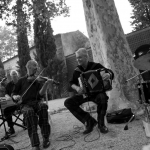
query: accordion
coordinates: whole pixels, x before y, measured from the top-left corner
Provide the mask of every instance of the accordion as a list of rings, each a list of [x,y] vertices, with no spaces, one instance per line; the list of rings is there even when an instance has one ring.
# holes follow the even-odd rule
[[[106,80],[102,80],[101,73],[100,75],[101,71],[105,71],[101,69],[97,69],[99,70],[92,70],[85,72],[81,73],[80,76],[80,82],[79,82],[81,87],[83,88],[85,94],[95,94],[100,92],[104,92],[112,90],[112,80],[111,78]]]

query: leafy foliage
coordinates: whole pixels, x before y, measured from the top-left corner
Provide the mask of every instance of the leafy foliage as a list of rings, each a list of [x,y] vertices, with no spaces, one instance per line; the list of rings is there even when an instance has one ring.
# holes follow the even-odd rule
[[[17,44],[16,33],[14,29],[11,29],[7,27],[0,27],[0,47],[1,51],[0,53],[2,60],[3,61],[16,55],[17,55]]]
[[[17,24],[16,18],[17,14],[16,7],[17,9],[17,4],[16,4],[18,0],[0,0],[0,18],[6,20],[7,25],[11,25],[16,26]],[[65,17],[69,16],[69,7],[66,5],[65,0],[43,0],[43,2],[46,8],[48,13],[46,14],[48,15],[47,17],[51,19],[52,19],[58,16],[63,15]],[[24,20],[26,26],[30,28],[31,26],[31,21],[33,21],[33,17],[35,8],[34,9],[33,3],[37,1],[35,0],[20,0],[22,3],[23,4],[22,9],[24,13],[25,15],[26,13],[26,20]],[[37,11],[39,10],[36,10],[37,14],[38,13]],[[41,17],[43,16],[38,16]],[[40,5],[40,2],[39,3]]]
[[[150,1],[148,0],[129,0],[130,3],[133,8],[133,15],[130,17],[134,20],[131,23],[131,24],[134,28],[134,30],[139,30],[150,26]]]
[[[17,28],[18,50],[19,61],[18,63],[23,76],[24,72],[25,74],[25,70],[24,68],[27,60],[30,59],[28,54],[29,46],[28,48],[27,29],[29,32],[31,27],[31,23],[34,19],[34,41],[37,53],[37,59],[40,65],[41,69],[43,68],[47,68],[45,72],[49,77],[53,78],[54,76],[54,72],[58,72],[59,68],[55,66],[61,66],[59,60],[56,59],[56,47],[50,20],[57,16],[61,15],[68,16],[69,12],[69,6],[68,8],[64,0],[4,0],[4,2],[1,2],[0,5],[1,10],[0,11],[0,18],[5,19],[7,24],[8,25],[12,25]]]
[[[37,55],[41,69],[46,68],[44,74],[45,75],[58,81],[62,81],[60,82],[64,81],[59,79],[61,79],[61,75],[63,75],[61,71],[62,67],[62,61],[59,60],[56,55],[56,51],[57,51],[55,43],[55,39],[53,35],[53,31],[51,27],[51,25],[50,18],[61,14],[64,13],[64,14],[68,13],[68,11],[65,6],[65,8],[64,11],[58,11],[60,10],[56,8],[61,6],[62,7],[64,3],[62,0],[60,0],[60,3],[54,5],[54,0],[53,3],[48,3],[42,0],[34,0],[33,5],[34,11],[34,32],[35,44]],[[60,85],[59,88],[55,87],[55,90],[51,91],[53,94],[53,91],[60,91]]]
[[[39,63],[42,68],[44,68],[48,66],[48,62],[50,58],[51,59],[55,56],[56,50],[55,41],[52,33],[53,31],[51,27],[50,20],[47,14],[48,14],[47,9],[43,0],[35,0],[33,4],[34,6],[34,31],[35,43],[38,59],[39,57]]]
[[[52,58],[50,64],[49,62],[49,67],[48,65],[46,72],[47,70],[47,74],[50,73],[51,73],[51,77],[56,80],[56,81],[60,83],[59,87],[58,85],[53,85],[50,90],[50,91],[52,98],[53,99],[60,98],[61,96],[61,94],[63,90],[63,81],[65,81],[67,77],[68,76],[65,76],[64,72],[63,68],[64,70],[65,62],[62,60],[58,59],[58,58],[56,55],[53,59]]]
[[[67,15],[69,10],[64,1],[62,0],[55,0],[55,2],[53,1],[47,0],[32,0],[33,4],[34,23],[34,37],[37,54],[37,55],[39,59],[39,63],[43,69],[44,68],[47,67],[51,62],[54,57],[55,57],[56,53],[56,49],[55,40],[53,35],[53,31],[51,27],[51,25],[50,18],[54,18],[53,17],[58,15],[65,14],[66,17]]]
[[[27,34],[27,28],[28,28],[30,24],[29,23],[29,15],[27,15],[26,10],[24,6],[25,3],[28,3],[28,1],[20,0],[4,0],[4,1],[0,3],[1,10],[0,13],[0,17],[5,20],[7,25],[11,25],[16,28],[16,32],[18,52],[19,62],[18,60],[19,67],[19,71],[21,76],[25,75],[26,72],[25,65],[30,58],[29,49],[28,39]]]

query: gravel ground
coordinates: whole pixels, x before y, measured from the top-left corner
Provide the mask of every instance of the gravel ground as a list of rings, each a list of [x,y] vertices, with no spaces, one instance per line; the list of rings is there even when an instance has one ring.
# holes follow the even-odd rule
[[[69,111],[64,109],[63,103],[64,99],[61,100],[51,101],[50,100],[49,104],[51,111],[52,127],[51,142],[51,146],[46,150],[142,150],[143,145],[146,145],[150,143],[150,139],[145,136],[145,133],[143,129],[142,122],[141,120],[135,120],[129,124],[129,129],[125,131],[124,128],[125,124],[108,124],[109,131],[110,132],[106,134],[102,134],[98,131],[97,127],[95,127],[92,133],[87,136],[82,135],[82,132],[84,128],[84,126],[74,117],[72,115]],[[22,128],[15,126],[16,134],[14,137],[10,137],[9,139],[2,142],[0,144],[9,144],[13,146],[15,150],[30,150],[32,149],[30,143],[27,133],[27,131],[22,129]],[[1,126],[0,131],[0,137],[1,139],[4,135],[4,128],[5,127]],[[38,129],[39,135],[42,144],[42,138],[40,133],[40,129]],[[92,116],[96,117],[96,113],[93,113]],[[56,104],[59,103],[58,105]]]

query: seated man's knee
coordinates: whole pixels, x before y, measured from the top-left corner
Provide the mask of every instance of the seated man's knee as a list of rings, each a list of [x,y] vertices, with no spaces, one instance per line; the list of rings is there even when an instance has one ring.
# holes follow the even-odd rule
[[[4,116],[7,116],[9,113],[7,109],[5,107],[4,112]]]
[[[28,107],[24,107],[22,110],[23,113],[25,117],[32,116],[36,113],[34,111],[33,108]]]
[[[97,95],[96,100],[97,102],[103,104],[107,104],[109,97],[105,94],[107,93],[101,93]]]
[[[105,116],[107,112],[107,108],[103,108],[100,113],[100,116]]]
[[[27,116],[31,116],[35,113],[34,110],[28,110],[25,112]]]
[[[32,125],[38,124],[38,117],[33,109],[29,109],[25,111],[23,111],[24,120],[23,118],[23,123],[26,127],[27,126],[28,129],[31,129],[32,127]]]
[[[69,98],[64,101],[64,105],[67,109],[71,104],[71,98]]]
[[[40,105],[41,109],[46,109],[47,110],[48,109],[48,105],[44,103],[41,103]]]

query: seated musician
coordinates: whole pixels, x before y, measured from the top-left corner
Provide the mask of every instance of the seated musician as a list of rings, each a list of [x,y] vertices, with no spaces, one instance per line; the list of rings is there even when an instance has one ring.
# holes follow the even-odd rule
[[[89,113],[80,108],[81,107],[79,106],[88,101],[92,101],[97,104],[97,108],[98,118],[97,116],[98,124],[98,128],[99,128],[101,133],[106,133],[108,132],[108,128],[105,125],[104,118],[106,114],[107,108],[108,98],[109,98],[104,91],[94,95],[90,96],[90,99],[86,98],[83,97],[83,90],[79,85],[78,77],[79,78],[82,70],[82,72],[85,72],[91,70],[101,69],[104,68],[101,64],[93,62],[89,62],[88,59],[88,54],[85,48],[81,48],[75,52],[78,65],[77,67],[74,71],[73,76],[70,82],[71,86],[78,94],[75,95],[65,100],[64,104],[69,110],[78,120],[84,124],[86,128],[83,134],[87,134],[93,131],[94,126],[96,126],[97,122],[93,117],[91,117]],[[110,72],[108,73],[107,74],[104,70],[101,74],[103,80],[110,78],[110,74],[111,75],[113,79],[114,75],[112,71],[108,69],[105,69]]]
[[[12,92],[15,87],[15,85],[18,81],[19,77],[18,72],[16,70],[12,70],[10,73],[11,81],[6,85],[5,92],[5,96],[6,100],[12,100],[11,96]],[[12,117],[12,113],[17,109],[18,109],[18,105],[15,105],[7,107],[4,109],[4,115],[6,119],[9,129],[7,133],[8,136],[14,134],[15,132],[13,125]]]
[[[33,150],[40,150],[39,146],[40,144],[40,142],[37,130],[37,125],[39,125],[40,126],[43,139],[43,148],[46,148],[50,146],[50,142],[49,138],[50,134],[50,125],[48,119],[48,106],[44,103],[43,103],[42,99],[47,89],[47,88],[53,81],[52,79],[48,79],[45,83],[41,85],[41,84],[37,78],[35,76],[38,66],[37,62],[33,60],[29,60],[26,65],[27,73],[27,75],[19,79],[17,83],[13,92],[13,99],[19,103],[21,105],[24,118],[26,126],[27,126],[29,138],[30,138],[31,144]]]

